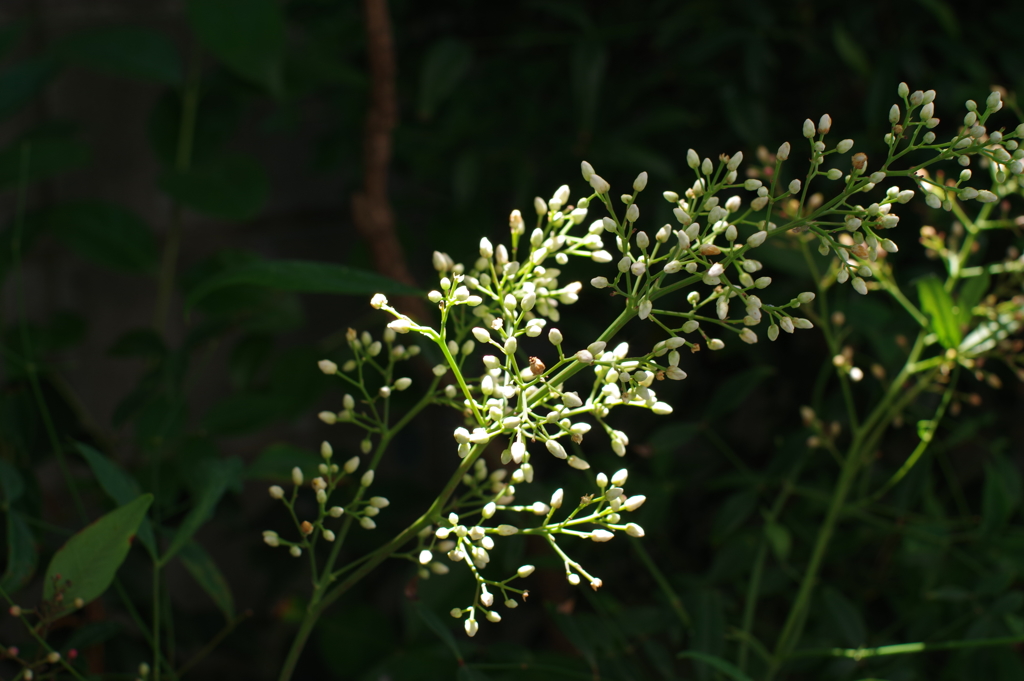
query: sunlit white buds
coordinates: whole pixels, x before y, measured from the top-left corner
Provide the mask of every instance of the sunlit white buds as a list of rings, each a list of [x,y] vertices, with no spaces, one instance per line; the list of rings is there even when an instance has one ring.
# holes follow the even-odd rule
[[[639,218],[639,207],[635,204],[631,204],[626,211],[625,217],[627,221],[632,222],[636,222]]]
[[[594,170],[591,164],[586,161],[581,161],[581,169],[582,175],[584,180],[589,182],[590,178],[594,174]]]
[[[593,531],[592,531],[590,536],[593,541],[599,543],[607,542],[614,538],[614,533],[603,529],[598,529]]]
[[[567,452],[561,444],[555,440],[550,439],[545,442],[546,449],[556,458],[567,459]]]
[[[607,194],[610,190],[610,184],[605,180],[596,174],[592,174],[588,181],[590,185],[597,194]]]
[[[784,161],[788,159],[790,153],[791,147],[789,142],[784,142],[778,149],[776,156],[779,161]]]
[[[845,153],[849,151],[852,147],[855,142],[851,139],[844,139],[837,144],[836,149],[839,153]]]
[[[798,194],[800,191],[802,185],[801,180],[797,179],[793,179],[788,185],[788,189],[791,194]]]
[[[648,173],[645,171],[640,173],[634,181],[632,186],[633,186],[634,191],[639,192],[644,190],[647,184],[648,178]]]
[[[763,244],[769,234],[764,229],[756,232],[746,239],[746,244],[752,248],[757,247]]]
[[[803,124],[802,133],[805,138],[813,138],[815,134],[815,125],[811,119],[806,119]]]
[[[645,535],[644,529],[639,525],[635,523],[629,523],[626,527],[626,533],[633,537],[640,538]]]
[[[590,468],[590,464],[584,460],[574,455],[568,457],[567,462],[570,466],[578,470],[586,470]]]
[[[823,135],[829,133],[832,122],[831,117],[827,114],[823,114],[819,120],[817,128],[817,132]]]
[[[861,277],[854,277],[851,283],[853,287],[856,292],[862,295],[866,295],[868,293],[866,284]]]
[[[695,169],[700,165],[700,160],[698,155],[696,151],[692,148],[687,151],[687,164],[690,168]]]

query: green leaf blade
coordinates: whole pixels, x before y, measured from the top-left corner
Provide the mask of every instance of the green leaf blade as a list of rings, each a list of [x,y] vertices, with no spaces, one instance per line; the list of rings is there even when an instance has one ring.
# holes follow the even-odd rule
[[[179,551],[179,556],[185,568],[207,594],[225,617],[226,622],[230,623],[234,619],[235,609],[234,600],[229,583],[220,570],[211,556],[195,541],[190,541]]]
[[[285,24],[281,4],[273,0],[189,0],[186,5],[189,22],[199,41],[226,67],[241,77],[264,86],[273,93],[278,94],[283,90],[282,69],[285,45]]]
[[[918,280],[917,287],[921,307],[930,319],[932,329],[941,345],[947,349],[958,347],[963,338],[953,301],[937,276],[931,275]]]
[[[128,555],[132,538],[135,534],[153,500],[153,494],[145,494],[105,515],[70,538],[66,544],[56,552],[47,569],[43,594],[44,600],[53,601],[59,588],[63,596],[63,603],[68,607],[78,598],[87,603],[102,595],[111,584],[118,569]]]

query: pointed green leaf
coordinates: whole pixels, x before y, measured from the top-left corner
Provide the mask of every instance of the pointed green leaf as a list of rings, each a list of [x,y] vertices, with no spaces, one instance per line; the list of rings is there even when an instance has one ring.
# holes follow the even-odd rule
[[[429,50],[423,60],[419,88],[418,115],[423,119],[430,119],[439,107],[455,90],[468,73],[472,65],[473,57],[471,48],[463,41],[453,38],[445,38],[434,44]]]
[[[43,595],[44,600],[52,602],[59,589],[66,608],[70,607],[74,600],[80,598],[87,603],[101,596],[110,585],[118,569],[127,557],[131,542],[153,499],[152,494],[144,494],[131,502],[105,515],[70,538],[66,544],[55,553],[46,572]]]
[[[138,26],[109,26],[87,30],[73,35],[63,40],[56,48],[57,53],[73,63],[114,75],[141,79],[173,86],[182,82],[183,74],[181,59],[173,42],[162,32]]]
[[[958,301],[959,314],[958,321],[961,327],[966,326],[973,316],[973,309],[982,299],[989,289],[991,278],[989,273],[983,271],[981,275],[964,280],[959,290]]]
[[[227,622],[231,622],[235,613],[235,607],[230,585],[210,555],[196,541],[190,541],[179,551],[179,557],[187,570],[213,601],[216,606],[223,614]]]
[[[931,330],[935,333],[940,344],[947,349],[958,347],[963,338],[958,322],[958,316],[955,312],[952,299],[937,276],[930,275],[917,281],[917,286],[919,298],[922,309],[928,316],[931,322]]]
[[[792,544],[792,539],[791,534],[786,527],[776,522],[770,522],[765,525],[765,533],[773,552],[778,560],[782,562],[786,561],[790,552]]]
[[[7,550],[6,567],[0,579],[0,586],[7,594],[12,594],[22,587],[31,577],[35,570],[37,555],[34,538],[31,531],[20,512],[10,508],[7,512],[6,526],[7,534]]]
[[[230,484],[241,477],[242,462],[236,457],[211,462],[204,472],[203,477],[204,483],[198,494],[195,504],[178,529],[169,547],[160,560],[161,565],[165,564],[189,542],[200,527],[208,521],[218,503]]]
[[[76,441],[75,446],[77,450],[85,459],[104,492],[121,507],[141,495],[141,488],[135,479],[110,459],[88,445]],[[139,539],[152,557],[156,557],[157,550],[154,532],[150,520],[145,516],[139,525],[138,534]]]
[[[190,307],[212,292],[225,287],[245,284],[260,286],[276,290],[306,293],[322,293],[346,295],[370,295],[377,293],[404,295],[421,295],[419,290],[375,273],[324,262],[298,261],[257,261],[231,266],[201,282],[187,294],[187,302]]]
[[[682,659],[692,659],[706,664],[712,667],[734,681],[752,681],[751,678],[744,673],[731,663],[717,656],[697,651],[682,651],[677,656]]]
[[[199,41],[227,67],[242,77],[265,86],[276,94],[282,90],[282,66],[285,44],[285,24],[281,4],[275,0],[189,0],[186,4],[189,22]]]

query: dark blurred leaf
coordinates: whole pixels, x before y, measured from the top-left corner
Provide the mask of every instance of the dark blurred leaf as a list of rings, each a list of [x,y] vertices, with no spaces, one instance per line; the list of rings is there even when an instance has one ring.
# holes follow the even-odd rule
[[[379,607],[357,602],[347,602],[335,615],[323,618],[316,628],[317,645],[321,658],[336,678],[363,679],[370,666],[387,657],[393,649],[394,624]],[[345,646],[338,645],[338,641],[346,641]]]
[[[985,477],[982,501],[982,514],[981,531],[983,535],[994,536],[1006,526],[1014,512],[1021,503],[1022,487],[1021,475],[1014,464],[1001,455],[996,455],[985,467]]]
[[[451,651],[457,660],[462,664],[463,658],[460,647],[447,623],[442,621],[439,617],[425,607],[419,602],[414,602],[412,607],[418,615],[426,624],[442,641]]]
[[[594,129],[598,101],[607,65],[607,52],[603,44],[588,39],[579,41],[573,50],[571,63],[573,99],[578,111],[580,129],[588,132]]]
[[[767,366],[757,366],[730,377],[720,384],[709,401],[704,413],[704,419],[709,422],[715,419],[728,414],[739,408],[751,393],[762,381],[776,373],[775,367]]]
[[[82,651],[103,643],[122,633],[122,625],[114,621],[108,620],[100,622],[86,623],[76,627],[64,644],[63,650],[76,649]]]
[[[59,129],[47,128],[25,135],[0,152],[0,189],[12,187],[23,181],[31,183],[74,169],[85,164],[89,157],[89,151],[84,144],[74,139],[68,131]],[[22,148],[26,143],[29,149],[28,168],[27,173],[22,173]]]
[[[473,57],[471,48],[459,39],[445,38],[432,45],[424,58],[420,77],[418,107],[418,115],[423,119],[430,119],[439,107],[455,90],[468,73],[472,65]]]
[[[285,41],[285,25],[281,4],[274,0],[188,0],[186,5],[189,22],[199,41],[227,67],[244,78],[260,84],[277,95],[283,90],[282,76]]]
[[[731,663],[717,656],[695,651],[683,651],[678,654],[678,657],[684,659],[692,659],[710,666],[734,681],[751,681],[750,677],[741,671]],[[696,668],[701,669],[700,664]]]
[[[33,219],[38,220],[42,228],[50,231],[69,248],[84,257],[106,267],[129,272],[147,272],[155,270],[158,259],[158,248],[154,236],[144,221],[133,213],[115,204],[92,200],[84,200],[50,206],[34,214]]]
[[[822,589],[821,596],[825,608],[842,637],[843,643],[849,647],[860,647],[867,643],[866,627],[859,611],[848,598],[832,586],[827,586]]]
[[[954,38],[959,37],[960,32],[959,27],[958,20],[948,4],[942,0],[917,0],[918,3],[930,12],[949,37]]]
[[[197,496],[192,509],[179,527],[170,545],[160,560],[161,564],[165,564],[185,547],[202,525],[210,519],[216,506],[230,485],[241,477],[243,465],[239,458],[231,457],[210,462],[203,470],[203,487]]]
[[[141,489],[136,480],[113,461],[98,451],[86,444],[78,442],[74,444],[78,451],[86,460],[104,492],[119,506],[123,506],[141,495]],[[138,527],[138,537],[153,558],[156,559],[157,551],[155,537],[149,518],[144,516]]]
[[[298,466],[308,480],[315,476],[318,467],[323,461],[319,454],[284,443],[277,443],[267,446],[245,470],[246,479],[262,480],[273,482],[287,482],[291,480],[291,471],[293,467]]]
[[[220,219],[231,220],[245,220],[253,217],[261,211],[268,197],[269,185],[264,169],[255,159],[238,154],[224,154],[201,165],[182,172],[166,168],[159,178],[159,185],[169,196],[195,211]]]
[[[703,588],[687,599],[687,607],[693,616],[694,624],[692,637],[690,641],[691,650],[679,654],[683,657],[691,657],[698,662],[694,665],[698,678],[702,681],[713,678],[712,668],[721,670],[722,668],[709,660],[716,659],[724,653],[725,643],[725,618],[723,601],[720,593],[715,589]]]
[[[255,431],[280,418],[285,410],[285,401],[281,396],[271,393],[261,393],[247,392],[229,396],[218,401],[207,411],[202,420],[203,429],[209,434],[222,436],[237,435]]]
[[[226,622],[230,623],[234,617],[235,607],[230,585],[210,555],[196,541],[190,541],[180,550],[179,557],[187,570],[212,600],[225,617]]]
[[[871,72],[871,66],[867,56],[859,41],[855,40],[842,25],[837,23],[833,27],[833,44],[838,54],[846,65],[863,77],[868,77]]]
[[[43,599],[52,600],[58,589],[62,590],[65,605],[69,607],[75,599],[80,598],[87,603],[102,595],[112,582],[117,571],[126,558],[131,546],[131,542],[153,499],[152,494],[146,494],[123,506],[108,513],[71,537],[65,545],[55,553],[47,569],[43,589]]]
[[[109,355],[120,357],[136,357],[152,359],[158,359],[164,357],[167,353],[167,349],[161,336],[154,330],[150,328],[138,328],[126,332],[117,339],[108,351]]]
[[[201,102],[194,114],[190,160],[193,166],[202,166],[217,159],[224,151],[225,145],[238,132],[242,113],[242,97],[232,89],[211,83],[208,89],[204,89],[200,97]],[[157,156],[166,167],[175,167],[178,161],[183,109],[182,92],[170,90],[157,100],[149,117],[147,125],[148,138]]]
[[[35,570],[37,558],[34,538],[20,511],[8,507],[6,514],[7,548],[6,567],[0,578],[0,586],[7,594],[12,594],[20,589],[31,577]]]
[[[775,522],[765,523],[765,534],[776,557],[779,561],[784,563],[788,558],[792,544],[792,537],[790,531],[783,525]]]
[[[6,118],[15,113],[28,103],[50,82],[57,70],[51,58],[35,58],[19,63],[0,74],[0,119]]]
[[[253,381],[260,369],[265,363],[273,348],[273,337],[264,333],[258,333],[245,336],[237,343],[232,350],[229,362],[229,370],[232,381],[237,388],[245,388]]]
[[[689,443],[702,430],[703,426],[700,422],[673,422],[656,428],[648,438],[648,443],[657,454],[670,454]]]
[[[183,76],[181,59],[174,45],[168,37],[161,32],[139,26],[110,26],[90,29],[73,35],[61,41],[56,48],[57,53],[73,63],[114,75],[143,79],[173,86],[181,83]]]
[[[956,348],[962,340],[962,334],[957,320],[952,299],[937,276],[930,275],[917,280],[917,288],[922,310],[926,313],[931,321],[931,329],[936,335],[940,344],[945,348]]]
[[[324,262],[298,261],[255,261],[230,267],[201,282],[187,293],[187,302],[191,306],[211,292],[224,287],[245,284],[256,285],[278,290],[306,293],[323,293],[347,295],[371,295],[378,292],[402,295],[418,295],[422,292],[414,288],[366,270],[359,270]]]
[[[750,518],[756,507],[758,496],[755,491],[742,491],[734,494],[727,498],[718,508],[715,517],[712,533],[712,542],[721,543],[744,524]]]
[[[24,491],[24,480],[16,467],[4,459],[0,458],[0,489],[3,493],[3,507],[8,508],[21,497]]]

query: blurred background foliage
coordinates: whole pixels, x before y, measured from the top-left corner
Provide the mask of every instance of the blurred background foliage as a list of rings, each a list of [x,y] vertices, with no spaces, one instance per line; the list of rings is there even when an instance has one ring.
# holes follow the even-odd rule
[[[297,463],[313,470],[318,442],[329,437],[341,455],[357,449],[356,434],[315,421],[317,410],[337,408],[341,393],[314,365],[322,356],[342,360],[345,328],[382,328],[365,299],[383,283],[367,270],[370,252],[351,224],[350,197],[362,181],[362,139],[369,84],[362,5],[338,0],[173,0],[148,7],[110,0],[74,10],[59,2],[9,3],[0,26],[0,255],[2,360],[0,394],[0,473],[6,557],[2,585],[27,604],[41,588],[37,571],[69,533],[108,507],[93,451],[131,472],[140,489],[158,492],[152,515],[159,536],[168,536],[201,503],[217,511],[166,573],[171,655],[182,665],[228,623],[233,632],[189,673],[193,678],[272,678],[303,603],[305,565],[261,544],[258,532],[287,526],[264,490]],[[946,0],[903,2],[726,1],[424,3],[390,2],[398,70],[399,120],[389,181],[400,241],[420,289],[432,286],[431,250],[469,260],[480,236],[502,239],[509,212],[567,182],[580,195],[579,161],[587,159],[617,188],[646,169],[653,192],[689,187],[686,148],[711,156],[798,140],[801,120],[831,113],[835,135],[857,139],[857,149],[877,156],[898,81],[937,92],[944,129],[953,130],[967,98],[982,100],[993,85],[1021,91],[1024,55],[1017,47],[1024,5],[1011,3],[992,16]],[[779,342],[684,359],[690,378],[668,396],[677,409],[670,419],[631,418],[630,489],[650,498],[640,517],[648,539],[581,550],[606,585],[599,594],[567,587],[557,562],[528,541],[495,560],[512,569],[527,557],[539,566],[530,602],[468,641],[445,614],[471,585],[459,575],[420,581],[405,561],[386,565],[324,619],[296,678],[382,679],[492,678],[723,679],[712,666],[676,657],[682,650],[733,658],[750,568],[758,551],[769,551],[754,634],[770,645],[791,600],[835,476],[834,463],[822,452],[809,453],[797,408],[813,401],[826,419],[843,422],[843,408],[816,377],[831,368],[823,342],[809,331]],[[833,545],[801,649],[1024,634],[1020,384],[1006,371],[1001,390],[969,382],[933,455],[880,504],[852,513]],[[61,625],[54,640],[81,649],[91,671],[126,671],[145,658],[145,643],[124,602],[134,600],[148,619],[149,566],[136,550],[108,597]],[[450,414],[434,414],[400,440],[378,480],[392,503],[376,532],[353,536],[352,556],[419,514],[453,466]],[[1017,649],[1004,647],[860,661],[809,658],[789,668],[796,679],[1021,679],[1024,665]],[[909,322],[879,294],[855,299],[843,288],[831,303],[846,315],[849,343],[884,368],[896,366]],[[898,265],[908,280],[935,268],[914,246],[917,225],[946,218],[919,205],[903,218]],[[589,295],[561,323],[571,345],[590,340],[615,304]],[[800,262],[781,246],[764,255],[782,298],[808,287]],[[896,469],[915,441],[898,429],[878,452],[878,476]],[[768,504],[799,460],[804,469],[779,520],[766,523]],[[552,469],[539,471],[539,499],[566,482]],[[78,515],[61,470],[77,480],[85,515]],[[653,225],[669,220],[668,203],[647,201]],[[611,452],[589,454],[608,473],[620,465]],[[867,380],[856,397],[868,404],[874,394]],[[651,343],[650,330],[633,329],[635,342]],[[579,266],[572,275],[587,281],[594,267]]]

